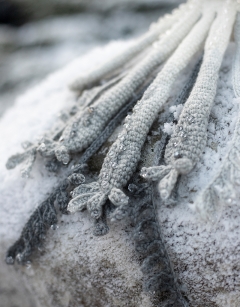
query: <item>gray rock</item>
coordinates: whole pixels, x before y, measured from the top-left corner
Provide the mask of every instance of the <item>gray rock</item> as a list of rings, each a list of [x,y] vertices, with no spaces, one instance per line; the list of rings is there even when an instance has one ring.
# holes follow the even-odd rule
[[[140,306],[148,307],[159,306],[159,301],[144,292],[142,286],[144,275],[140,269],[140,260],[134,250],[134,243],[132,235],[132,226],[127,219],[116,224],[111,224],[109,233],[103,237],[93,237],[92,232],[92,225],[86,212],[59,218],[58,229],[49,229],[44,246],[33,255],[33,261],[22,267],[17,266],[1,269],[0,288],[5,290],[0,293],[0,300],[11,306],[17,299],[19,306],[53,306],[108,307]],[[175,206],[162,205],[158,211],[163,236],[177,278],[191,306],[198,307],[238,307],[240,302],[239,293],[239,207],[229,206],[220,210],[217,224],[206,224],[189,208],[196,194],[213,175],[226,151],[228,144],[227,140],[233,131],[236,114],[236,107],[233,102],[233,94],[229,79],[231,59],[233,51],[230,47],[222,66],[215,103],[209,125],[208,145],[219,140],[218,152],[207,145],[204,159],[191,174],[182,178],[179,189],[179,203]],[[80,70],[84,72],[123,48],[127,47],[127,43],[114,43],[104,49],[97,49],[81,59],[77,59],[18,99],[16,105],[3,116],[0,123],[1,150],[0,155],[1,204],[0,209],[0,248],[2,252],[17,239],[23,226],[36,205],[41,202],[63,176],[64,171],[57,176],[51,175],[42,167],[42,160],[38,160],[29,179],[20,178],[19,168],[7,171],[4,164],[9,156],[20,150],[20,143],[26,139],[33,142],[57,120],[57,115],[59,111],[74,104],[76,97],[69,91],[67,84],[77,76]],[[176,84],[169,101],[170,105],[174,101],[182,85],[183,80],[189,73],[187,69]],[[157,135],[156,133],[149,137],[145,150],[146,164],[151,162],[150,152]],[[16,296],[7,293],[13,293],[17,288]],[[157,197],[154,201],[159,204]]]

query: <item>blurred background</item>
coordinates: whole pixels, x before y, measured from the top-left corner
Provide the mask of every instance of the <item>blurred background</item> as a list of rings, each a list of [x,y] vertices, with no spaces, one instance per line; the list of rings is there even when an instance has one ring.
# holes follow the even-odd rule
[[[7,108],[12,105],[16,97],[30,87],[38,82],[51,72],[63,66],[76,57],[85,53],[94,47],[106,44],[109,40],[127,39],[137,36],[148,29],[149,24],[157,19],[161,15],[171,10],[185,0],[62,0],[0,0],[0,117]]]

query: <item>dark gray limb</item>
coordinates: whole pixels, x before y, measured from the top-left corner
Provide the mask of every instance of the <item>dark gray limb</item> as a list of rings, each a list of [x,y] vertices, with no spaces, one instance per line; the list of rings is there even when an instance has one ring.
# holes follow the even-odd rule
[[[36,246],[40,246],[41,242],[45,236],[48,228],[52,225],[57,224],[57,214],[54,205],[55,196],[51,195],[33,212],[23,229],[20,237],[18,241],[11,246],[8,251],[6,256],[6,260],[7,264],[13,264],[15,259],[16,259],[19,264],[23,264],[27,261],[33,250]]]
[[[30,156],[36,155],[36,146],[29,146],[25,152],[23,153],[19,153],[14,155],[9,158],[6,164],[6,168],[8,169],[12,169],[16,167],[16,166],[24,161],[26,161],[29,157]]]
[[[6,256],[6,264],[13,264],[15,259],[17,258],[18,263],[22,264],[26,262],[34,249],[40,245],[44,238],[49,227],[57,223],[57,217],[56,210],[53,203],[56,201],[58,208],[62,214],[67,214],[67,206],[70,199],[70,186],[76,184],[79,180],[83,181],[83,174],[76,174],[83,170],[87,161],[91,158],[109,137],[115,129],[127,114],[127,113],[136,102],[143,94],[146,88],[145,86],[141,91],[141,92],[134,96],[132,100],[113,118],[101,134],[90,146],[84,153],[80,159],[79,164],[68,172],[67,176],[70,179],[65,179],[45,201],[39,205],[30,217],[23,230],[19,239],[8,249]],[[99,235],[105,235],[109,230],[109,229],[106,223],[106,218],[103,216],[95,222],[94,229],[94,234]],[[55,165],[50,163],[50,168],[54,169]]]
[[[144,290],[153,294],[158,297],[158,302],[162,302],[163,306],[182,307],[187,307],[188,305],[187,301],[183,298],[173,270],[169,256],[162,237],[160,225],[153,195],[154,191],[154,185],[148,182],[143,190],[140,185],[131,184],[128,188],[132,195],[131,202],[131,220],[134,227],[134,238],[136,250],[142,260],[141,269],[144,275],[144,279],[143,286]],[[202,60],[200,60],[195,67],[187,83],[184,87],[174,104],[184,104],[189,96],[197,77]],[[167,134],[163,133],[161,138],[155,145],[154,152],[155,154],[153,164],[158,165],[162,162],[164,154],[165,148],[169,140]],[[176,201],[178,184],[172,194],[173,201]],[[173,121],[173,115],[171,114],[167,121]]]

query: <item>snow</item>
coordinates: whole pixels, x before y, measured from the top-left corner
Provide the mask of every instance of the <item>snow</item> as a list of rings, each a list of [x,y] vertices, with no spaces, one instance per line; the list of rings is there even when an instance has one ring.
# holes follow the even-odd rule
[[[30,268],[23,268],[23,275],[26,281],[26,285],[34,295],[36,300],[43,306],[67,306],[72,303],[85,306],[84,300],[88,301],[89,306],[96,306],[97,302],[105,306],[106,301],[110,301],[110,306],[116,306],[120,301],[124,307],[131,301],[135,301],[138,306],[146,307],[151,306],[149,299],[141,290],[141,281],[142,275],[138,262],[133,253],[134,249],[132,241],[124,224],[112,225],[110,233],[104,237],[93,237],[92,232],[92,224],[87,213],[79,213],[71,216],[62,216],[59,222],[59,228],[54,231],[50,229],[43,250],[39,252],[38,257]],[[17,100],[14,106],[5,113],[0,122],[0,137],[2,144],[0,154],[0,177],[1,183],[0,192],[1,196],[0,205],[0,235],[1,257],[3,258],[7,247],[15,241],[31,213],[37,205],[45,199],[48,194],[61,178],[48,173],[42,166],[41,159],[37,160],[30,177],[26,179],[21,178],[20,173],[21,166],[8,172],[5,167],[5,163],[10,155],[22,151],[21,143],[26,140],[34,142],[58,120],[59,111],[73,106],[77,97],[68,89],[68,84],[79,75],[79,71],[83,73],[108,59],[128,46],[128,43],[114,42],[103,48],[97,48],[84,57],[78,58],[62,69],[51,75],[38,85],[27,92]],[[131,295],[136,291],[140,292],[139,296]],[[13,280],[20,277],[15,274]],[[104,274],[104,279],[99,273]],[[58,281],[55,279],[58,274]]]
[[[174,125],[175,126],[172,122],[170,123],[164,123],[163,132],[168,133],[166,134],[171,135],[173,133],[174,129]]]
[[[169,110],[172,114],[173,112],[174,118],[176,121],[179,117],[179,115],[180,115],[183,108],[183,106],[184,105],[180,104],[176,106],[171,106],[169,109]]]
[[[232,307],[240,305],[239,286],[239,260],[240,244],[239,240],[240,208],[236,205],[221,209],[219,222],[215,225],[205,224],[191,208],[198,191],[205,187],[221,164],[222,159],[226,153],[235,126],[239,100],[234,99],[231,81],[231,60],[235,48],[231,43],[222,66],[215,103],[210,117],[207,146],[203,158],[190,174],[181,178],[179,192],[181,201],[174,207],[160,206],[158,212],[163,235],[176,273],[187,293],[191,306],[207,306]],[[150,300],[141,290],[142,274],[135,256],[129,226],[123,223],[112,225],[109,234],[103,238],[93,237],[89,217],[85,212],[74,215],[61,217],[57,231],[50,230],[43,250],[29,269],[24,268],[21,273],[26,281],[28,286],[43,306],[68,306],[74,303],[84,307],[84,299],[88,300],[89,306],[95,306],[97,301],[102,302],[110,300],[110,306],[118,306],[119,302],[126,307],[129,300],[134,301],[139,306],[152,306]],[[80,74],[108,59],[128,46],[127,42],[113,42],[106,47],[95,49],[86,56],[78,58],[62,69],[52,74],[39,84],[17,99],[15,105],[5,113],[0,122],[0,138],[1,142],[0,161],[1,198],[0,203],[0,232],[2,253],[16,239],[30,214],[52,189],[61,178],[49,175],[43,167],[40,158],[36,163],[29,179],[20,178],[20,167],[9,171],[5,170],[5,164],[9,156],[21,151],[21,143],[26,140],[34,142],[59,119],[59,112],[74,105],[77,96],[68,90],[68,84]],[[175,99],[180,86],[180,82],[175,88],[168,105]],[[176,119],[181,110],[170,106],[170,110]],[[164,125],[166,133],[171,133],[172,125]]]
[[[192,306],[208,306],[231,307],[240,305],[239,278],[239,263],[240,258],[239,254],[240,248],[239,235],[240,213],[239,204],[217,209],[216,213],[217,221],[214,225],[210,223],[206,224],[194,211],[194,201],[199,191],[206,187],[219,169],[230,144],[237,118],[240,99],[234,98],[231,77],[231,67],[234,50],[234,45],[230,44],[221,68],[215,101],[210,117],[208,128],[208,135],[207,146],[204,151],[202,159],[196,166],[192,172],[186,176],[182,176],[178,192],[180,197],[180,202],[174,207],[165,207],[161,206],[159,209],[159,218],[162,228],[163,236],[179,279],[187,288],[188,297]],[[174,111],[173,106],[169,110]]]

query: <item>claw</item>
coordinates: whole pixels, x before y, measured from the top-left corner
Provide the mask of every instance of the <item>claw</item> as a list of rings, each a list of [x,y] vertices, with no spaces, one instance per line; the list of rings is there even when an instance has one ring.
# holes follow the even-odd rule
[[[100,192],[98,193],[97,193],[92,197],[91,197],[87,203],[87,208],[91,215],[93,219],[98,219],[101,217],[102,213],[102,207],[106,201],[108,196]]]
[[[67,164],[68,164],[70,160],[70,156],[66,147],[62,145],[63,146],[59,146],[55,151],[56,158],[61,162],[66,165]]]
[[[21,174],[23,178],[28,178],[31,171],[36,158],[37,152],[35,148],[34,148],[29,151],[28,156],[27,158],[25,167],[21,170]]]
[[[68,179],[70,182],[72,184],[76,186],[81,184],[85,182],[85,176],[82,174],[73,173],[73,174],[68,177]]]
[[[10,157],[7,162],[6,164],[6,168],[8,169],[12,169],[16,167],[16,166],[24,161],[28,158],[28,150],[27,152],[21,153],[16,154]]]
[[[124,219],[129,213],[129,207],[125,205],[121,206],[120,206],[115,209],[113,213],[112,213],[110,218],[112,222],[118,221]]]
[[[121,190],[117,188],[113,188],[110,193],[109,198],[110,201],[116,206],[124,206],[128,204],[128,199],[130,198],[126,196]]]
[[[43,139],[45,140],[42,140],[41,144],[37,147],[37,151],[42,155],[40,156],[47,157],[53,157],[54,155],[55,142],[51,142],[51,141],[47,139]]]
[[[169,166],[159,165],[161,166],[148,167],[150,168],[143,167],[140,174],[143,178],[148,180],[157,181],[161,179],[169,173],[169,172],[172,168],[173,167]]]
[[[79,211],[81,211],[87,208],[87,203],[88,199],[92,196],[92,193],[87,193],[79,195],[71,200],[68,205],[67,210],[72,213]]]
[[[97,192],[99,191],[99,187],[96,183],[95,181],[94,183],[84,184],[80,185],[74,189],[71,193],[72,197],[74,198],[78,196],[79,195],[80,195],[88,193],[94,194],[92,193]]]

